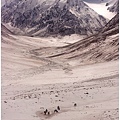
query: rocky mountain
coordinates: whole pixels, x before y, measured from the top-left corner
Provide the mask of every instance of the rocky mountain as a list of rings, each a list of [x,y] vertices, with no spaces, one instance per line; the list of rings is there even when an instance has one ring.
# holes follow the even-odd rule
[[[119,57],[119,14],[117,14],[114,18],[109,21],[102,29],[100,32],[77,42],[63,47],[55,48],[48,48],[32,50],[31,53],[32,54],[39,58],[40,57],[54,60],[58,60],[58,59],[65,62],[66,61],[70,63],[71,60],[73,64],[74,59],[79,64],[100,62],[110,61],[113,60],[117,60]],[[45,52],[46,54],[43,53]]]
[[[92,3],[96,4],[105,3],[111,1],[109,0],[82,0],[89,3],[91,3],[94,4]]]
[[[76,33],[76,34],[87,35],[91,34],[100,30],[100,28],[104,26],[106,23],[106,19],[102,16],[98,14],[87,5],[81,0],[34,0],[13,0],[6,3],[2,8],[2,23],[4,23],[4,25],[9,24],[9,26],[12,26],[12,29],[16,28],[20,29],[22,34],[30,36],[39,36],[60,35],[68,35]]]
[[[105,4],[109,6],[110,6],[110,7],[108,7],[108,9],[111,13],[112,12],[118,13],[119,11],[119,0],[116,0],[116,1],[111,7],[110,5],[110,3]]]

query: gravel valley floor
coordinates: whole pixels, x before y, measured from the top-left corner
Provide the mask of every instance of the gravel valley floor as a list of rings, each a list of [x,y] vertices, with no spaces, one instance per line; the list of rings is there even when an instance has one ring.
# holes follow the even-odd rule
[[[2,85],[1,83],[2,89],[2,120],[118,120],[119,118],[118,100],[119,98],[118,94],[119,88],[118,89],[119,83],[119,72],[118,67],[119,63],[118,60],[109,62],[97,63],[88,65],[84,65],[68,69],[58,64],[52,66],[46,63],[48,62],[43,60],[40,61],[36,59],[28,58],[28,55],[25,54],[25,51],[31,50],[36,46],[38,47],[46,45],[44,40],[40,43],[37,42],[37,39],[35,39],[34,44],[31,44],[31,39],[28,39],[27,43],[24,43],[26,38],[19,38],[23,41],[20,41],[18,45],[15,38],[8,42],[10,43],[6,43],[6,38],[3,38],[4,42],[2,44]],[[44,110],[47,109],[50,111],[50,115],[44,115]],[[58,107],[56,106],[60,106],[60,110],[58,113],[54,113],[54,110]],[[15,48],[17,43],[18,48]],[[22,42],[25,44],[23,46]],[[76,106],[73,105],[76,103]]]

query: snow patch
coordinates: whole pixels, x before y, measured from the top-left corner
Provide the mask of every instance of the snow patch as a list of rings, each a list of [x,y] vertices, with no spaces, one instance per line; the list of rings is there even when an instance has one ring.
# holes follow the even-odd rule
[[[86,3],[86,4],[99,14],[110,20],[111,19],[115,16],[115,13],[110,12],[107,10],[106,3],[97,4],[84,2]]]

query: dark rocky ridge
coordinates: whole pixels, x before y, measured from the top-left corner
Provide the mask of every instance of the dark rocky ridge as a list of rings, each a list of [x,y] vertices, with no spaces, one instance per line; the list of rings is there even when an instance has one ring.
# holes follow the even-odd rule
[[[106,24],[106,20],[103,16],[99,15],[90,8],[81,0],[70,0],[64,1],[64,2],[60,0],[56,1],[54,0],[54,2],[50,4],[50,5],[44,2],[44,1],[38,4],[36,1],[36,3],[32,3],[32,0],[22,0],[24,1],[18,0],[13,0],[13,2],[11,2],[8,4],[3,6],[2,9],[2,22],[5,23],[11,23],[12,26],[15,27],[19,28],[22,32],[23,30],[25,34],[31,36],[40,36],[59,35],[57,34],[64,35],[68,35],[76,33],[79,34],[91,34],[98,31],[100,28]]]

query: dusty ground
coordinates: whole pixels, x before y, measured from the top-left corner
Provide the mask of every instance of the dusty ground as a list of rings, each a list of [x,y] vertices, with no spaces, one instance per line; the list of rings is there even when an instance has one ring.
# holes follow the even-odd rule
[[[41,40],[35,37],[33,43],[33,38],[29,38],[18,36],[20,37],[15,37],[7,39],[8,38],[3,37],[2,44],[2,105],[2,120],[48,120],[46,119],[53,120],[118,120],[118,76],[118,66],[119,62],[115,61],[86,65],[75,67],[69,65],[65,63],[61,64],[60,62],[48,61],[45,59],[34,59],[27,54],[27,51],[37,48],[50,46],[53,47],[57,45],[61,46],[67,44],[63,42],[55,43],[57,42],[53,40],[52,42],[45,42],[48,40]],[[46,108],[50,111],[50,115],[44,115],[43,112]],[[54,113],[54,111],[59,104],[61,109],[58,113]],[[74,107],[74,103],[78,104]]]

